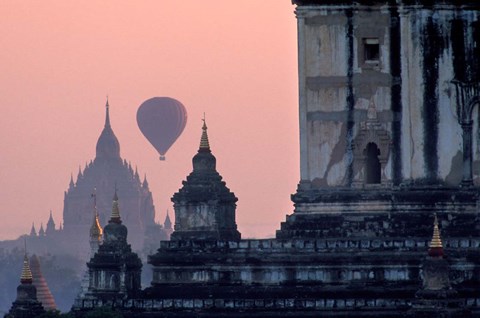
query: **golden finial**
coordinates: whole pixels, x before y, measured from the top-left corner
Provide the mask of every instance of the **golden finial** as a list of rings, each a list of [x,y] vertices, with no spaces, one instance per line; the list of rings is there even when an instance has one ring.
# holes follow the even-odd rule
[[[432,239],[430,243],[430,247],[428,252],[430,256],[443,256],[443,246],[438,225],[438,221],[436,213],[434,216],[434,226]]]
[[[92,196],[94,199],[94,217],[92,225],[90,229],[90,237],[91,239],[100,241],[103,234],[103,231],[101,226],[100,226],[97,208],[96,205],[96,188],[94,188],[94,193],[93,191]]]
[[[115,186],[115,192],[113,200],[111,217],[110,222],[119,223],[121,223],[122,222],[120,216],[118,201],[117,191],[116,184]]]
[[[97,211],[95,211],[95,215],[94,218],[93,223],[90,229],[90,235],[91,239],[97,240],[100,241],[103,234],[103,230],[100,224]]]
[[[206,122],[205,117],[205,112],[204,114],[204,118],[202,119],[203,123],[201,139],[200,144],[199,151],[206,151],[210,152],[210,147],[208,138]]]
[[[24,284],[32,284],[33,280],[32,273],[30,267],[26,249],[26,238],[24,242],[25,246],[25,251],[23,265],[21,276],[21,283]]]

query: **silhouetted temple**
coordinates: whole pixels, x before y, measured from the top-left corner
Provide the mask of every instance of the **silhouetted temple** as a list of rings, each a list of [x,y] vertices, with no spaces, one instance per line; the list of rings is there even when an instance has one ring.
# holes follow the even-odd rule
[[[157,252],[148,258],[153,270],[152,285],[136,296],[106,301],[99,298],[87,304],[76,303],[75,312],[79,317],[93,307],[106,305],[118,308],[130,317],[480,317],[480,180],[480,3],[470,0],[419,0],[375,1],[293,0],[298,26],[300,155],[300,180],[296,193],[292,195],[294,210],[280,226],[274,239],[242,240],[235,223],[236,198],[216,170],[216,160],[211,152],[205,125],[198,152],[193,159],[193,170],[174,197],[175,225],[171,241],[162,241]]]
[[[149,246],[162,239],[169,239],[168,235],[161,226],[155,223],[155,209],[152,196],[146,178],[141,182],[138,172],[125,160],[120,157],[120,144],[111,127],[108,102],[107,100],[105,123],[103,130],[97,142],[95,159],[88,164],[83,171],[79,170],[76,182],[72,178],[68,189],[65,193],[63,214],[64,220],[63,234],[67,241],[71,240],[80,245],[77,252],[85,258],[89,253],[88,236],[92,218],[91,199],[92,192],[96,191],[98,217],[101,225],[106,224],[109,218],[110,201],[112,191],[116,187],[120,196],[123,198],[122,205],[124,213],[124,221],[130,231],[130,241],[134,249],[140,250],[145,246]]]
[[[77,299],[74,306],[82,307],[107,302],[115,302],[139,297],[141,289],[141,272],[142,264],[140,259],[137,254],[133,253],[131,247],[127,242],[128,228],[122,224],[119,207],[117,193],[115,192],[110,220],[103,230],[104,239],[102,244],[98,248],[88,263],[89,283],[87,290],[82,292]],[[92,239],[96,233],[91,233]],[[92,252],[95,247],[92,244]]]
[[[5,316],[5,318],[29,318],[36,317],[46,312],[42,305],[37,298],[37,290],[33,283],[33,279],[27,255],[25,250],[25,252],[22,271],[21,275],[20,284],[17,288],[17,296],[15,301],[14,301],[10,310]]]

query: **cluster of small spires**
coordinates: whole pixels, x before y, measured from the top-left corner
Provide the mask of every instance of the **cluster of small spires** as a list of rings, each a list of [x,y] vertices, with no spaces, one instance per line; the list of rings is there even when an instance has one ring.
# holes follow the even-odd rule
[[[136,165],[134,170],[131,163],[132,162],[128,162],[124,159],[123,163],[124,167],[128,168],[130,175],[131,179],[136,181],[137,182],[143,186],[141,187],[148,188],[148,184],[145,173],[143,182],[141,181],[137,166]],[[84,179],[85,174],[88,170],[93,164],[93,160],[92,162],[91,160],[89,164],[85,163],[85,167],[82,172],[81,166],[79,166],[76,182],[74,181],[73,174],[71,174],[71,176],[69,184],[69,189],[67,190],[70,190],[76,187],[81,180]],[[208,139],[207,142],[208,144]]]
[[[50,214],[45,231],[42,222],[38,232],[38,236],[47,236],[52,234],[56,232],[55,223],[53,219],[52,212],[50,210]],[[30,236],[37,236],[37,233],[34,222],[32,222],[32,228],[31,226]],[[62,226],[60,223],[60,227],[58,231],[62,231]]]

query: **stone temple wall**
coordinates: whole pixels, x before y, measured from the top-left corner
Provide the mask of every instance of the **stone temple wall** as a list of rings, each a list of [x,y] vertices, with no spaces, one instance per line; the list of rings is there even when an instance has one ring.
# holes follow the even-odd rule
[[[479,78],[478,59],[480,37],[475,36],[480,30],[478,5],[464,5],[460,11],[457,4],[441,3],[438,7],[403,4],[390,6],[386,0],[363,5],[361,1],[346,5],[327,1],[303,1],[310,5],[299,5],[296,9],[298,24],[299,56],[299,82],[301,165],[301,179],[310,181],[318,187],[335,186],[360,186],[365,184],[365,151],[368,144],[373,142],[378,147],[382,184],[397,184],[407,180],[421,180],[432,183],[440,180],[452,185],[460,184],[462,165],[462,130],[458,117],[454,80],[472,81]],[[478,116],[474,116],[474,132],[478,134]],[[478,135],[473,141],[474,150],[478,148]],[[477,149],[474,154],[474,161],[480,160]],[[475,178],[479,177],[477,168]]]

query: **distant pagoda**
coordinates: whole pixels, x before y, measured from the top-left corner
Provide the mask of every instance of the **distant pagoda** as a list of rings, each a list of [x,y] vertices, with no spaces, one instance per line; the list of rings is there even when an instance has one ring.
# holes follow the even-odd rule
[[[158,233],[154,240],[168,239],[167,234],[163,233],[162,227],[155,223],[155,209],[152,194],[149,189],[146,177],[142,183],[137,170],[131,167],[133,166],[120,156],[120,144],[112,128],[110,121],[109,104],[107,99],[104,127],[98,139],[96,146],[96,158],[79,171],[75,183],[72,176],[66,193],[65,191],[63,216],[64,220],[64,236],[68,242],[74,242],[71,250],[83,257],[87,257],[89,253],[89,240],[88,236],[91,225],[92,217],[90,200],[92,189],[96,188],[98,219],[100,224],[107,223],[110,207],[111,189],[117,187],[119,195],[123,198],[122,205],[124,209],[125,224],[129,227],[131,243],[134,249],[141,250],[145,244],[145,239],[150,239],[153,235],[148,235],[148,231]]]
[[[30,260],[30,265],[33,278],[33,284],[37,290],[37,297],[38,301],[42,304],[45,310],[57,310],[54,298],[41,271],[41,268],[39,258],[34,254]]]
[[[25,249],[23,265],[20,282],[20,284],[17,288],[17,296],[16,300],[12,304],[12,306],[5,318],[27,318],[36,317],[46,312],[42,305],[37,298],[37,290],[33,282],[33,276],[31,271],[27,254]]]
[[[127,242],[128,229],[122,222],[119,206],[117,192],[115,192],[110,220],[103,230],[104,238],[103,243],[99,246],[98,250],[87,264],[90,277],[89,282],[88,291],[78,296],[73,307],[73,311],[81,311],[86,309],[93,300],[98,304],[105,302],[129,299],[140,296],[141,288],[141,272],[142,264],[140,259],[137,254],[132,252],[131,246]]]

